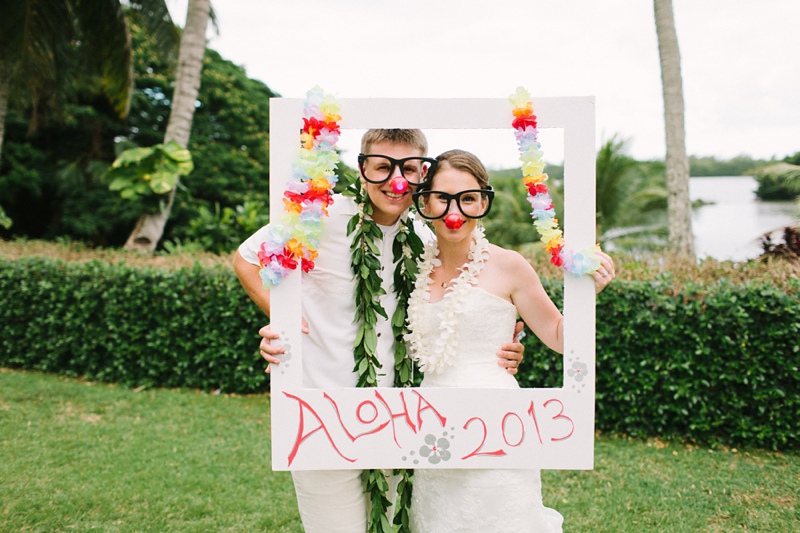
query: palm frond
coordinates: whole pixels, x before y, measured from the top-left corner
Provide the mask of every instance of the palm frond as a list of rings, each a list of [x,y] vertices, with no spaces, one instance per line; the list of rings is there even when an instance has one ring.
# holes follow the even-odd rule
[[[632,191],[630,195],[625,199],[626,205],[631,205],[637,212],[646,213],[656,210],[665,210],[667,206],[667,190],[662,186],[650,186]]]
[[[26,80],[24,90],[33,93],[44,89],[55,82],[57,78],[58,62],[61,58],[58,48],[71,41],[74,34],[69,6],[63,1],[50,2],[46,0],[30,0],[24,3],[24,12],[21,25],[10,29],[17,34],[16,38],[19,48],[19,54],[15,72],[23,72]]]
[[[627,204],[628,189],[630,188],[631,174],[638,164],[635,160],[624,154],[627,141],[623,139],[618,139],[616,135],[603,144],[598,153],[596,163],[596,209],[598,221],[605,229],[619,224],[623,203]]]
[[[162,54],[169,57],[177,57],[180,41],[180,31],[171,17],[165,0],[136,0],[129,2],[129,10],[136,14],[135,19],[145,30],[147,34],[152,36],[157,47]]]
[[[800,180],[800,165],[796,165],[788,163],[783,162],[758,169],[754,172],[758,175],[770,176],[776,179],[782,179],[788,181],[795,181]]]
[[[760,168],[755,170],[754,175],[759,184],[757,193],[761,198],[768,199],[774,199],[791,198],[796,196],[800,196],[800,165],[791,164],[786,162],[782,162]]]
[[[79,24],[81,36],[86,41],[80,45],[85,46],[88,53],[84,56],[92,59],[101,74],[101,81],[104,92],[120,117],[127,117],[133,88],[133,76],[131,50],[131,41],[123,7],[119,0],[72,0],[75,18]]]

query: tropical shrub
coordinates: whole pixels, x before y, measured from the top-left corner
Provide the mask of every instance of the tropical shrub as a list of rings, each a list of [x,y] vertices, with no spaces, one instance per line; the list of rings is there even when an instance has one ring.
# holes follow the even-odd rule
[[[739,265],[707,261],[695,266],[671,267],[667,261],[618,258],[619,279],[598,297],[596,421],[597,429],[638,437],[650,436],[788,450],[800,446],[800,373],[797,366],[800,359],[800,265],[789,261],[755,262]],[[78,245],[58,246],[51,243],[0,243],[0,366],[30,369],[138,386],[187,387],[245,393],[267,391],[268,383],[258,351],[258,328],[268,321],[245,295],[229,266],[229,259],[210,256],[159,256],[152,258],[118,252],[93,252]],[[559,387],[563,379],[562,359],[529,334],[519,380],[524,387]],[[556,303],[562,300],[562,285],[548,266],[540,268],[546,288]],[[33,255],[68,256],[71,262]]]
[[[657,436],[731,445],[784,449],[796,448],[800,442],[800,397],[792,391],[800,390],[800,344],[800,279],[791,279],[782,287],[756,280],[739,283],[724,278],[706,283],[686,283],[676,291],[676,281],[667,275],[655,280],[616,282],[598,297],[597,312],[596,427],[605,431],[638,437]],[[526,352],[519,378],[522,386],[561,386],[563,370],[560,357],[529,337],[525,339]],[[562,285],[546,279],[547,290],[555,299],[561,298]]]
[[[135,386],[184,387],[235,392],[262,392],[269,386],[258,353],[258,325],[266,322],[266,317],[252,305],[229,268],[196,266],[171,269],[117,265],[96,261],[66,263],[44,258],[25,258],[14,261],[0,259],[0,322],[4,325],[0,342],[0,365],[37,370]]]

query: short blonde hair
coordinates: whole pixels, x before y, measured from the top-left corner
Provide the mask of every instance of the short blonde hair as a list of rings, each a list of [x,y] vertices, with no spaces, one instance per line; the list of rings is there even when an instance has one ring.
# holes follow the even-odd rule
[[[419,150],[422,156],[426,156],[428,149],[427,140],[421,130],[417,129],[370,129],[363,135],[361,143],[361,154],[369,154],[373,145],[383,142],[394,144],[407,146]]]

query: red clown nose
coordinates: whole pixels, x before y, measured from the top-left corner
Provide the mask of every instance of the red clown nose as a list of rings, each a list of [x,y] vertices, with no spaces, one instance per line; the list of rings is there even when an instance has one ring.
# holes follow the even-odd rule
[[[390,182],[390,186],[393,192],[397,194],[404,194],[408,189],[408,182],[405,178],[400,176],[395,176],[397,177],[392,178]]]
[[[455,213],[450,213],[445,217],[444,221],[445,225],[448,229],[455,230],[459,229],[463,226],[464,222],[463,218],[459,215]]]

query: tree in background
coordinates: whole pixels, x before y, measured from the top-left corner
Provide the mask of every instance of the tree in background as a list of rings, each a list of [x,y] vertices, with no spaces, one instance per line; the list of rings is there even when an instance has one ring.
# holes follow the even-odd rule
[[[721,160],[711,156],[689,156],[690,172],[690,177],[731,176],[745,176],[752,175],[756,169],[770,164],[775,162],[775,160],[757,159],[744,155],[740,155],[727,160]]]
[[[191,178],[182,182],[183,187],[177,191],[165,238],[175,242],[199,242],[205,250],[221,253],[233,251],[239,243],[268,221],[269,187],[269,99],[277,95],[262,83],[247,77],[244,69],[222,59],[216,51],[207,50],[199,103],[195,112],[190,148],[194,156],[195,169]]]
[[[105,99],[88,95],[79,102],[67,104],[61,120],[51,120],[30,137],[26,136],[29,122],[27,110],[18,103],[9,108],[8,149],[0,167],[0,202],[15,223],[10,230],[0,229],[0,236],[7,238],[77,239],[98,246],[122,246],[145,207],[144,202],[123,201],[100,176],[115,156],[115,137],[118,149],[136,146],[149,147],[163,142],[172,102],[176,52],[171,54],[159,46],[160,39],[142,18],[149,14],[131,6],[127,13],[134,57],[135,91],[127,119],[121,122],[103,103]],[[253,227],[263,225],[268,213],[269,98],[277,95],[262,82],[248,78],[245,70],[208,49],[205,54],[201,85],[193,121],[190,141],[195,167],[190,179],[184,180],[178,188],[164,239],[178,245],[197,242],[210,250],[231,251],[230,242],[248,237]],[[95,119],[103,121],[101,151],[95,159],[87,156],[92,141],[91,124]]]
[[[612,244],[618,248],[646,249],[657,248],[662,242],[659,236],[654,236],[652,232],[660,232],[665,227],[666,195],[663,164],[637,161],[625,154],[626,141],[614,136],[603,144],[598,152],[596,160],[596,204],[598,240],[605,245]],[[484,222],[488,235],[492,241],[530,255],[537,254],[541,249],[536,231],[533,227],[525,189],[521,182],[519,169],[490,171],[491,184],[495,192],[495,200],[491,211]],[[553,185],[550,190],[559,221],[565,222],[563,192],[564,188],[563,167],[558,165],[547,165],[546,169]]]
[[[533,225],[531,215],[531,205],[527,200],[527,191],[521,179],[522,173],[520,168],[515,169],[495,170],[489,171],[491,185],[496,194],[490,213],[483,221],[489,239],[500,246],[512,248],[528,255],[534,255],[542,250],[537,232]],[[550,193],[561,221],[563,213],[563,167],[556,165],[548,165],[546,169],[551,184]]]
[[[668,195],[669,251],[677,257],[694,259],[694,242],[691,223],[691,205],[688,188],[689,174],[689,163],[686,155],[685,142],[684,103],[679,50],[671,0],[654,0],[654,8],[662,77],[666,139],[666,178]]]
[[[29,133],[35,132],[46,119],[49,113],[62,111],[65,103],[75,99],[88,92],[102,92],[116,115],[121,118],[127,115],[133,88],[130,37],[122,3],[118,0],[6,0],[0,4],[0,157],[2,157],[2,143],[9,100],[15,98],[30,110]],[[168,35],[172,25],[164,0],[141,0],[135,5],[145,7],[150,17],[146,20],[163,35]]]
[[[603,144],[598,153],[597,164],[597,240],[609,251],[626,250],[630,251],[663,250],[667,243],[667,197],[664,162],[658,161],[635,161],[624,153],[626,142],[613,138]]]
[[[758,169],[754,172],[758,185],[756,193],[759,198],[767,200],[788,200],[800,198],[800,151],[795,154],[787,157],[781,162],[763,167]]]
[[[181,39],[177,74],[171,112],[164,139],[164,145],[174,142],[184,148],[188,146],[197,95],[199,91],[205,46],[205,36],[211,9],[210,0],[189,0],[187,10],[187,18]],[[149,252],[153,252],[162,236],[171,211],[175,196],[175,187],[167,195],[165,205],[156,213],[142,213],[124,248]]]
[[[637,239],[627,239],[627,247],[639,248],[648,239],[647,234],[662,229],[664,225],[663,215],[667,207],[667,192],[665,186],[663,165],[651,162],[636,161],[625,154],[626,140],[618,140],[615,136],[603,144],[598,153],[596,163],[596,205],[598,240],[602,243],[610,243],[617,238],[638,235]]]
[[[163,247],[169,250],[186,246],[220,252],[228,252],[267,221],[269,184],[269,99],[278,95],[260,81],[248,78],[244,69],[224,59],[214,50],[206,49],[189,144],[195,167],[189,179],[182,180],[178,188],[162,241]],[[158,51],[154,39],[133,19],[131,26],[135,52],[136,88],[126,134],[119,144],[123,146],[152,146],[163,142],[173,98],[174,67]]]
[[[629,185],[633,171],[637,165],[636,161],[623,153],[626,142],[613,137],[609,141],[605,142],[598,152],[596,163],[596,212],[598,233],[602,235],[604,229],[609,229],[624,224],[631,215],[629,208],[623,210],[623,206],[629,206]]]
[[[55,220],[61,218],[66,206],[56,200],[75,184],[76,169],[99,177],[103,170],[95,163],[108,155],[111,146],[109,135],[128,111],[132,92],[131,42],[122,4],[119,0],[8,0],[0,3],[0,156],[0,189],[6,210],[17,226],[36,236],[44,236]],[[142,12],[144,24],[164,42],[176,42],[176,34],[164,0],[139,0],[127,4]],[[44,198],[43,212],[36,213],[29,202],[36,197]],[[44,186],[49,177],[57,174],[60,183]],[[10,147],[7,141],[9,132],[19,141]],[[44,151],[51,151],[57,162],[49,161]],[[58,129],[61,133],[58,144],[51,136]]]

